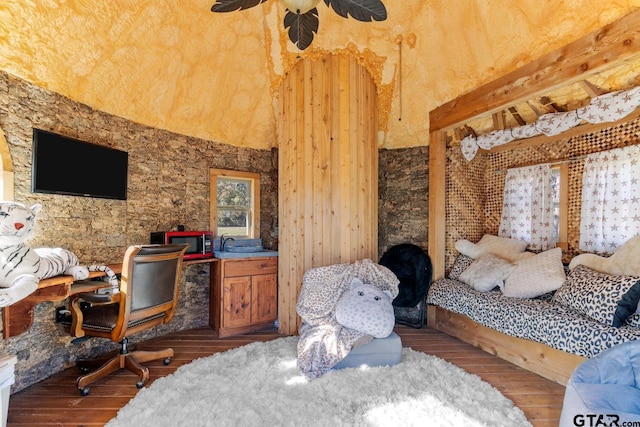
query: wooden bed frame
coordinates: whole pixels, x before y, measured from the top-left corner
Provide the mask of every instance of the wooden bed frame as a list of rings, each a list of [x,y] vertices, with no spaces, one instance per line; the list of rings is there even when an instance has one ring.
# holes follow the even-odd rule
[[[446,208],[446,193],[447,133],[475,119],[488,116],[517,103],[541,96],[556,89],[573,84],[590,76],[630,61],[636,61],[640,56],[640,10],[636,10],[620,19],[496,80],[446,103],[430,112],[429,175],[429,254],[432,259],[434,280],[444,277],[447,239]],[[428,326],[460,339],[535,373],[564,385],[575,367],[585,359],[532,341],[511,337],[481,325],[464,316],[433,306],[428,306]],[[545,136],[511,143],[520,147],[545,142]],[[594,129],[591,125],[581,125],[571,132],[588,132]]]
[[[482,325],[461,314],[455,313],[440,307],[427,305],[427,327],[438,330],[475,346],[489,353],[497,356],[514,364],[565,386],[574,369],[581,363],[586,360],[586,358],[555,349],[544,344],[529,340],[507,335]]]

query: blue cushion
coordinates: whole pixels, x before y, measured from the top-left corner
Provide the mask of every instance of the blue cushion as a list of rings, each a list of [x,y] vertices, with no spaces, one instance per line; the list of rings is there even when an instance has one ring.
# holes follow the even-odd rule
[[[352,349],[348,355],[332,368],[334,369],[355,368],[365,365],[370,367],[383,366],[390,366],[400,363],[402,344],[400,337],[393,331],[387,338],[375,338],[365,344]]]
[[[560,422],[560,426],[574,426],[582,420],[576,418],[585,417],[590,414],[602,415],[602,422],[609,426],[615,417],[619,417],[618,424],[622,426],[624,422],[635,421],[640,423],[640,341],[630,341],[615,346],[580,364],[572,374],[567,384]]]

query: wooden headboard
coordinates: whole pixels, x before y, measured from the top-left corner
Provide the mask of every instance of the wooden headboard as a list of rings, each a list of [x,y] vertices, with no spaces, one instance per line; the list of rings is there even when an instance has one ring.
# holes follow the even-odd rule
[[[586,79],[599,73],[605,72],[626,62],[640,60],[640,9],[627,15],[621,19],[546,55],[496,80],[446,103],[430,112],[429,177],[429,252],[433,265],[435,279],[443,277],[445,272],[446,230],[446,186],[447,134],[471,121],[486,117],[517,104]],[[570,131],[574,133],[592,131],[599,125],[582,125]],[[535,137],[535,143],[539,144],[550,141],[549,137]]]

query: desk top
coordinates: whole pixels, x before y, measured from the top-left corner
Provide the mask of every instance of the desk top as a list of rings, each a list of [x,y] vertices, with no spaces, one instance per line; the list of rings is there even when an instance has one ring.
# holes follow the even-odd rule
[[[71,275],[60,275],[45,279],[43,279],[39,282],[38,289],[41,289],[61,285],[67,285],[73,283],[75,280]],[[205,263],[212,263],[220,260],[214,258],[210,258],[208,259],[186,260],[183,261],[183,265],[187,265]],[[122,270],[122,262],[117,264],[112,264],[106,265],[110,268],[117,274],[120,274]],[[103,272],[89,272],[89,278],[101,277],[105,275]]]
[[[71,284],[76,280],[72,276],[68,275],[60,275],[49,278],[40,280],[38,285],[38,289],[41,289],[54,286],[60,285]],[[107,266],[110,268],[117,274],[121,273],[122,264],[112,264]],[[89,278],[100,277],[106,275],[102,272],[98,271],[98,272],[89,272]]]

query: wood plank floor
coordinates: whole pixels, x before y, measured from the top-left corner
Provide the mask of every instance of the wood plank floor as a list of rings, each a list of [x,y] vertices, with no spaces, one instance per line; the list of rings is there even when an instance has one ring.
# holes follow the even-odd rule
[[[135,386],[136,377],[125,369],[91,385],[91,394],[82,398],[75,386],[75,380],[79,373],[78,368],[70,368],[11,396],[8,414],[8,426],[102,426],[139,391]],[[404,346],[443,358],[490,383],[521,408],[535,427],[558,426],[564,393],[564,387],[520,368],[438,331],[427,328],[415,329],[404,326],[397,326],[396,331],[402,338]],[[139,349],[157,349],[169,347],[174,348],[175,356],[169,366],[164,366],[161,361],[147,363],[151,377],[149,384],[155,379],[173,372],[180,366],[198,358],[256,341],[265,341],[280,337],[276,332],[263,332],[221,339],[209,328],[183,331],[154,339],[139,345]]]

